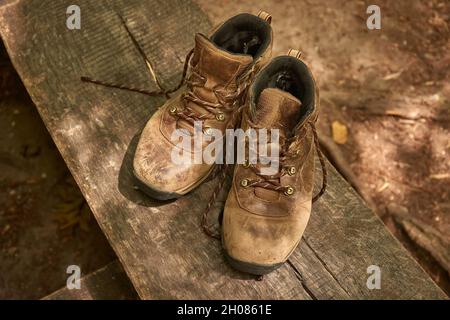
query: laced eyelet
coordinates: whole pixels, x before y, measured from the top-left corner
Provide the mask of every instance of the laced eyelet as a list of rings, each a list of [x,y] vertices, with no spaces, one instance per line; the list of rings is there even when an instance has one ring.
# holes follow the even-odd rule
[[[250,163],[248,159],[245,159],[242,165],[244,168],[249,168],[250,167]]]
[[[177,107],[175,106],[171,106],[169,110],[170,114],[175,114],[177,111]]]
[[[296,168],[294,166],[290,166],[292,167],[289,167],[287,171],[290,176],[293,176],[296,172]]]
[[[248,186],[249,182],[249,180],[247,179],[243,179],[240,181],[240,185],[245,188]]]
[[[290,196],[294,194],[295,190],[292,186],[289,185],[285,187],[285,189],[284,194],[288,196]]]
[[[216,120],[220,121],[224,121],[225,119],[225,115],[222,113],[218,113],[216,116]]]

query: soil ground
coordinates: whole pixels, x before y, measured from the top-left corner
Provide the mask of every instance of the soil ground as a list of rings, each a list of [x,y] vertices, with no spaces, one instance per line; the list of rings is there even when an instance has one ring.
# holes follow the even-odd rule
[[[450,295],[450,160],[449,122],[450,118],[450,3],[444,0],[418,1],[376,1],[381,9],[381,30],[368,30],[366,26],[366,9],[372,2],[362,1],[288,0],[215,1],[195,0],[215,24],[239,12],[257,13],[261,8],[273,15],[274,56],[286,53],[290,47],[302,50],[304,59],[312,68],[321,91],[321,111],[319,129],[322,145],[332,161],[438,284]],[[44,126],[3,52],[0,58],[0,195],[0,298],[39,298],[63,286],[67,278],[66,267],[72,264],[79,265],[84,274],[101,267],[116,257],[100,231]]]

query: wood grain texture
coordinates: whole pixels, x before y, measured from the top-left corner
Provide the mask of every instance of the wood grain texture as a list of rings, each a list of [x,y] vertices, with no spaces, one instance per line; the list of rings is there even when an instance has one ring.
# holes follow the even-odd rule
[[[156,202],[146,197],[133,187],[131,176],[131,162],[138,135],[147,120],[164,100],[80,82],[80,75],[153,89],[158,86],[122,23],[121,16],[150,61],[160,86],[169,87],[178,81],[185,55],[192,46],[194,32],[206,32],[211,27],[205,15],[189,1],[126,0],[108,1],[77,0],[82,12],[82,29],[70,31],[65,27],[66,9],[72,2],[65,0],[5,0],[0,8],[0,32],[12,60],[62,155],[140,297],[146,299],[176,298],[199,299],[294,299],[445,298],[443,293],[390,234],[350,187],[331,166],[330,187],[326,195],[314,205],[312,216],[303,241],[287,264],[260,281],[231,269],[224,261],[220,244],[204,235],[199,226],[202,212],[217,182],[212,180],[181,199],[171,202]],[[366,288],[367,267],[373,264],[380,265],[382,272],[381,290],[370,290]],[[220,202],[216,207],[215,215],[220,211]]]
[[[115,261],[102,268],[81,278],[80,283],[80,289],[74,289],[70,290],[65,287],[43,298],[42,300],[134,300],[139,298],[121,265],[118,261]]]

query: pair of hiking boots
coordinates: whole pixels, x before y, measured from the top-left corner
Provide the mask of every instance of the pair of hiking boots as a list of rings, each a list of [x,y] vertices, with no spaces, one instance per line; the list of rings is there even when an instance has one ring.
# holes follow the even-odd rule
[[[227,260],[235,268],[252,274],[261,275],[268,273],[282,265],[298,245],[310,217],[314,177],[314,151],[319,146],[314,125],[317,119],[319,102],[318,91],[310,69],[300,59],[300,52],[291,49],[288,55],[275,58],[269,62],[272,46],[271,16],[263,11],[256,15],[240,14],[227,20],[213,31],[210,37],[199,34],[195,34],[195,46],[187,58],[184,76],[190,60],[190,74],[186,81],[186,89],[166,102],[149,120],[142,133],[134,158],[134,173],[139,187],[153,198],[164,200],[178,198],[193,190],[212,175],[217,165],[204,163],[180,165],[171,161],[171,154],[176,142],[170,140],[173,131],[180,127],[192,133],[195,121],[202,121],[204,129],[215,128],[225,134],[225,130],[239,127],[245,131],[250,128],[279,129],[280,138],[279,172],[269,176],[261,174],[261,164],[250,164],[248,159],[235,166],[232,186],[225,204],[222,223],[222,241]],[[208,143],[203,143],[202,152]]]
[[[264,164],[252,163],[247,159],[234,167],[232,186],[224,207],[221,237],[227,260],[236,269],[256,275],[267,274],[282,265],[298,245],[310,217],[314,179],[314,157],[316,149],[324,170],[324,162],[318,147],[317,136],[314,125],[317,119],[319,103],[318,91],[310,69],[301,59],[298,51],[290,50],[288,55],[276,57],[269,62],[272,48],[271,16],[262,10],[258,15],[240,14],[229,19],[217,27],[208,38],[201,34],[195,34],[195,45],[186,58],[182,81],[178,87],[163,93],[173,93],[186,83],[180,93],[171,98],[150,118],[141,135],[134,157],[133,168],[137,186],[154,199],[165,200],[181,197],[194,189],[217,172],[217,164],[199,163],[174,163],[171,158],[174,148],[180,148],[171,138],[175,130],[182,129],[189,135],[193,135],[196,121],[202,121],[205,135],[211,129],[219,129],[224,139],[225,130],[239,128],[243,130],[263,128],[279,130],[279,146],[278,169],[276,173],[268,175],[263,174]],[[202,151],[210,144],[204,141],[199,150],[190,152]],[[323,193],[326,183],[324,179],[322,189],[315,199]]]

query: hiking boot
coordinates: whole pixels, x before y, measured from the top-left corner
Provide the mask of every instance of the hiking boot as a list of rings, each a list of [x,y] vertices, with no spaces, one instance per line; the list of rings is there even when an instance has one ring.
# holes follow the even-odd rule
[[[271,272],[283,264],[298,245],[310,217],[314,179],[314,157],[316,149],[324,170],[324,159],[318,148],[318,141],[314,125],[318,115],[319,99],[318,90],[310,70],[299,58],[300,53],[291,49],[288,55],[275,58],[260,71],[250,89],[248,102],[244,108],[241,127],[244,131],[251,128],[279,129],[279,165],[274,173],[265,176],[261,171],[267,164],[263,165],[258,161],[254,164],[249,163],[248,159],[235,167],[232,185],[224,209],[222,227],[222,241],[227,260],[234,268],[252,274],[261,275]],[[327,177],[324,175],[323,188],[316,198],[324,192]],[[268,149],[276,141],[269,141]]]
[[[195,34],[195,45],[186,59],[182,82],[185,78],[186,87],[178,94],[169,100],[150,118],[141,135],[136,151],[133,165],[134,173],[138,187],[152,197],[161,200],[177,198],[191,191],[212,175],[217,165],[190,161],[175,163],[172,159],[172,151],[192,153],[191,160],[199,156],[198,152],[203,152],[209,143],[204,141],[199,149],[193,150],[185,145],[181,146],[171,138],[175,131],[190,136],[195,134],[195,122],[201,121],[204,134],[208,135],[208,129],[219,129],[222,133],[221,140],[227,128],[233,128],[237,125],[247,91],[256,73],[270,58],[272,43],[272,30],[270,24],[270,16],[263,11],[258,16],[250,14],[240,14],[229,19],[215,29],[210,37],[200,34]],[[188,66],[190,70],[186,78]]]

